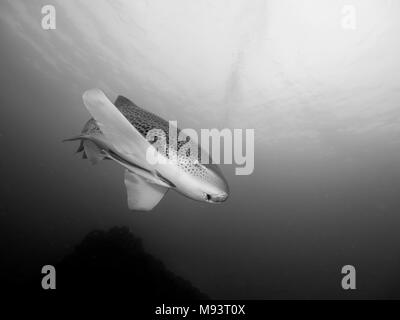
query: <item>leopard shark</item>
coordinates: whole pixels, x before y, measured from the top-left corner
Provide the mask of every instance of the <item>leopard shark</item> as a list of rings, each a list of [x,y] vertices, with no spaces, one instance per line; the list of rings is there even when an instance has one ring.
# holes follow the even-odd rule
[[[129,209],[137,211],[150,211],[158,204],[167,192],[171,189],[193,200],[216,204],[224,202],[228,198],[229,192],[228,183],[218,165],[212,163],[212,159],[207,163],[201,163],[199,155],[203,151],[194,140],[189,142],[201,151],[200,153],[178,152],[191,139],[188,135],[183,139],[149,139],[149,133],[155,130],[160,130],[168,134],[170,129],[169,122],[158,116],[138,106],[124,96],[118,96],[113,104],[100,89],[90,89],[83,94],[83,103],[92,118],[85,124],[81,134],[63,141],[81,141],[77,152],[82,154],[84,158],[89,160],[92,164],[96,164],[102,160],[111,160],[122,166],[125,170],[125,183]],[[157,154],[158,158],[174,159],[174,161],[149,161],[149,150]],[[160,152],[161,148],[155,148],[155,143],[164,144],[166,152]],[[169,148],[174,142],[177,148]],[[182,130],[176,128],[179,133],[181,138]]]

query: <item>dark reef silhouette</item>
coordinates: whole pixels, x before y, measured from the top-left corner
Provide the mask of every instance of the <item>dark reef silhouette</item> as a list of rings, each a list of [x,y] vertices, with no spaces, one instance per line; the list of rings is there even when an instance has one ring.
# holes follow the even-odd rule
[[[60,290],[72,290],[105,291],[112,292],[116,290],[120,290],[138,298],[148,298],[155,299],[159,298],[178,299],[203,299],[207,297],[186,281],[166,269],[163,263],[144,251],[141,240],[133,235],[126,227],[115,227],[107,231],[94,231],[88,234],[80,244],[76,247],[74,252],[63,259],[57,266],[57,285]]]
[[[202,293],[187,281],[177,276],[166,268],[162,262],[145,252],[141,240],[132,234],[127,227],[115,227],[107,231],[92,231],[75,247],[73,252],[64,257],[60,262],[55,264],[56,272],[56,294],[81,295],[85,293],[105,296],[114,295],[122,295],[140,300],[154,300],[159,299],[178,300],[209,299],[206,295]],[[41,290],[41,277],[40,268],[35,267],[36,272],[24,278],[18,277],[12,277],[8,272],[8,280],[12,280],[11,289],[18,290]]]

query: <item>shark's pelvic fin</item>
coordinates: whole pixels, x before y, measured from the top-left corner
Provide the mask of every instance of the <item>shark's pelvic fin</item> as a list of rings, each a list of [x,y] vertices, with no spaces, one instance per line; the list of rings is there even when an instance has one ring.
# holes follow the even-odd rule
[[[146,153],[148,149],[153,147],[111,102],[100,89],[93,89],[86,91],[83,95],[83,100],[85,105],[89,112],[96,121],[100,129],[103,133],[107,142],[111,144],[123,157],[132,162],[140,164],[141,167],[151,170],[151,168],[146,159]]]
[[[168,190],[168,188],[158,185],[150,183],[145,179],[133,173],[128,170],[125,170],[125,183],[127,191],[128,206],[131,210],[144,211],[149,211],[153,209],[160,201]]]
[[[105,158],[106,155],[102,152],[100,148],[93,142],[89,140],[85,140],[87,141],[83,141],[83,143],[84,151],[87,157],[91,164],[95,165],[96,164]]]

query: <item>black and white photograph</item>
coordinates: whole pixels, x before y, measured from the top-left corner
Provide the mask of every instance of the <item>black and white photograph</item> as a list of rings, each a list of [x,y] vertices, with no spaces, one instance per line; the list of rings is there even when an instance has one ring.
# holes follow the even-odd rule
[[[71,297],[79,294],[129,298],[131,311],[145,305],[150,319],[179,319],[205,315],[213,319],[223,315],[242,320],[251,313],[251,302],[277,300],[400,300],[400,1],[389,0],[0,0],[0,292],[43,297]]]

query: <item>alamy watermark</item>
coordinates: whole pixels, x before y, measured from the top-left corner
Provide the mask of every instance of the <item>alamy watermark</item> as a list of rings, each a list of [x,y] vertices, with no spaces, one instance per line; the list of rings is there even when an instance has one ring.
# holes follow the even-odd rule
[[[42,7],[41,11],[42,15],[45,15],[42,18],[41,25],[43,30],[55,30],[56,28],[56,10],[54,6],[52,5],[46,5]]]
[[[355,290],[356,288],[356,270],[354,266],[352,265],[346,265],[342,267],[341,273],[345,275],[342,279],[341,284],[342,288],[345,290]]]
[[[343,29],[352,30],[356,30],[357,26],[357,14],[356,7],[353,5],[344,5],[342,8],[342,16],[341,25]]]
[[[254,129],[230,129],[226,128],[221,130],[215,129],[200,129],[200,139],[196,130],[192,129],[184,129],[178,132],[176,121],[169,121],[168,140],[167,145],[167,134],[161,129],[152,129],[148,131],[146,138],[152,145],[147,149],[146,158],[149,163],[153,165],[179,161],[181,157],[186,158],[189,156],[202,164],[207,164],[211,163],[216,164],[236,164],[241,167],[235,169],[236,175],[249,175],[253,173],[254,169]],[[220,158],[223,154],[223,160]]]

